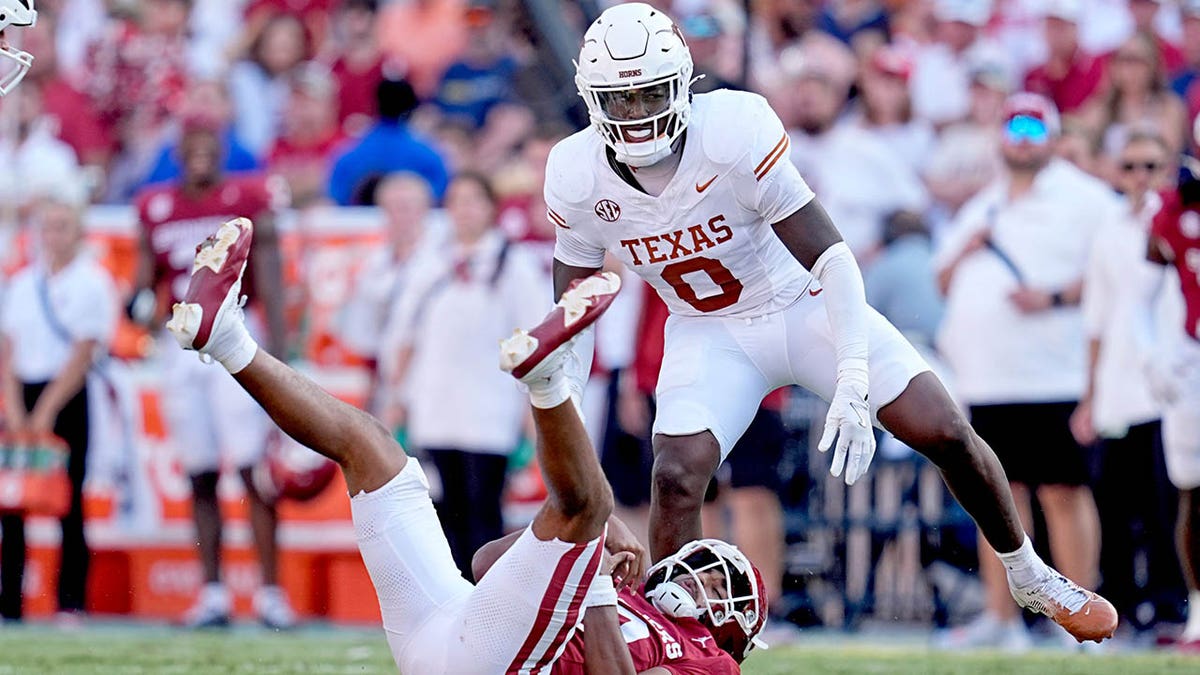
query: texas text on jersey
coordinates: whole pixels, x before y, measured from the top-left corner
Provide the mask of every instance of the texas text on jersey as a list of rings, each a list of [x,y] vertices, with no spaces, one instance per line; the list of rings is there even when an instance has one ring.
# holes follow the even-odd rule
[[[589,127],[558,143],[548,158],[545,196],[550,220],[557,225],[556,259],[570,266],[600,268],[607,249],[654,287],[675,315],[755,316],[782,309],[793,303],[814,280],[792,256],[771,227],[812,200],[813,194],[787,156],[789,140],[781,122],[761,95],[723,90],[694,96],[678,169],[659,197],[634,188],[611,168],[603,138]]]
[[[1200,211],[1195,207],[1187,207],[1183,205],[1179,196],[1174,190],[1163,193],[1163,206],[1152,223],[1152,235],[1161,241],[1169,250],[1163,252],[1165,257],[1176,269],[1179,275],[1186,311],[1185,332],[1195,340],[1200,340]]]
[[[199,197],[187,195],[178,185],[153,186],[142,192],[136,200],[138,214],[158,272],[168,285],[172,303],[181,301],[189,281],[197,242],[202,241],[224,222],[241,216],[255,218],[279,205],[281,191],[272,189],[271,179],[258,176],[227,178]],[[252,295],[254,287],[252,265],[247,268],[247,279],[242,292]]]
[[[696,619],[668,617],[639,593],[624,589],[619,593],[617,609],[622,633],[631,654],[636,672],[640,672],[656,667],[662,667],[676,675],[727,675],[741,673],[740,668],[731,656],[716,646],[712,633]],[[584,666],[584,636],[582,628],[571,640],[552,671],[556,675],[582,675],[586,672]]]

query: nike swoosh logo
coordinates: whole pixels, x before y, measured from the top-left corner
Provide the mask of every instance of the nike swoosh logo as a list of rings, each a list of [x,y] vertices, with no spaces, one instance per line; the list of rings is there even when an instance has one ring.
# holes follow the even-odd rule
[[[715,181],[719,174],[715,175],[706,182],[702,183],[697,183],[695,186],[697,192],[702,193]]]
[[[823,288],[820,288],[816,290],[809,289],[808,292],[810,296],[815,297],[819,295],[823,290]]]

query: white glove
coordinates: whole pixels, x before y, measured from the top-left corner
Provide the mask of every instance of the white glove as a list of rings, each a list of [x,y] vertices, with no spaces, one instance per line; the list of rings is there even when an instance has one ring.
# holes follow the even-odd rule
[[[866,471],[875,453],[875,440],[867,398],[869,389],[867,372],[864,367],[843,369],[839,374],[835,391],[826,420],[823,434],[818,446],[819,452],[827,452],[834,443],[835,435],[837,440],[830,473],[836,477],[845,469],[845,483],[852,486]]]

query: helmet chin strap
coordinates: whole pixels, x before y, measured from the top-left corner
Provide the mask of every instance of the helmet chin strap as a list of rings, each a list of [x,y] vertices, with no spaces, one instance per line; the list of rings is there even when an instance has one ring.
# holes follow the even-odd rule
[[[677,618],[689,618],[698,619],[704,614],[704,610],[698,607],[692,594],[680,585],[673,581],[666,581],[659,584],[652,590],[647,592],[646,596],[660,611],[669,616]]]

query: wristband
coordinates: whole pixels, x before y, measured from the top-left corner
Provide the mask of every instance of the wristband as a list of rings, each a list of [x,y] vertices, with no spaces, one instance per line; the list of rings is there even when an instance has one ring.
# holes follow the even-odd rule
[[[606,575],[598,574],[593,581],[585,597],[583,604],[585,608],[609,606],[616,606],[618,597],[611,575]]]

